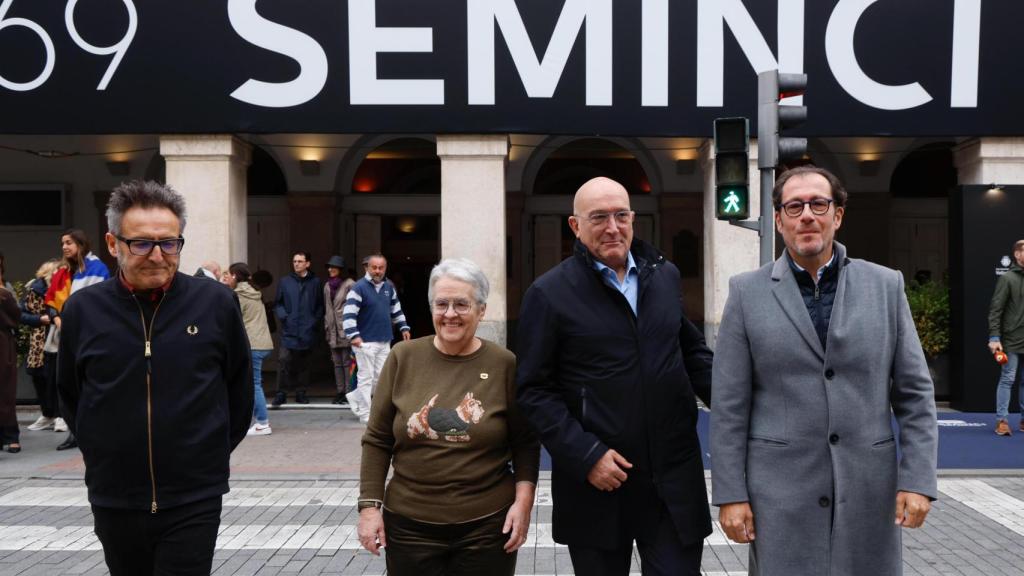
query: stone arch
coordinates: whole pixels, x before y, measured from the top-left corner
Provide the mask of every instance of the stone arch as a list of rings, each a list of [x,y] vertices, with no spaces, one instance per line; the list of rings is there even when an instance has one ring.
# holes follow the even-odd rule
[[[659,195],[663,190],[662,178],[656,160],[644,144],[638,138],[633,138],[602,136],[595,137],[589,136],[550,136],[542,141],[531,154],[524,167],[521,187],[523,194],[529,196],[534,194],[537,177],[541,168],[552,154],[568,145],[581,140],[595,139],[610,142],[631,153],[640,165],[644,172],[650,186],[650,195]]]

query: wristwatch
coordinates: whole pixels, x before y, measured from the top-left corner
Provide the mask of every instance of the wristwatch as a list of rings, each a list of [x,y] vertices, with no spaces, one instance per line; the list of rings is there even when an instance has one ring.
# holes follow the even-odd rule
[[[383,504],[380,500],[359,500],[357,503],[357,510],[360,511],[367,508],[372,508],[381,509]]]

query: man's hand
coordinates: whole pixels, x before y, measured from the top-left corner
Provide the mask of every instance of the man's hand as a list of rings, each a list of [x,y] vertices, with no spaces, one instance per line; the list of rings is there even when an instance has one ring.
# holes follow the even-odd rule
[[[364,548],[378,557],[380,548],[386,547],[386,539],[382,515],[379,509],[370,507],[360,511],[357,532],[360,543]]]
[[[51,322],[50,317],[44,314],[39,317],[41,324],[45,326],[50,324]]]
[[[738,543],[748,543],[755,540],[754,522],[752,510],[748,502],[737,502],[720,506],[719,519],[720,525],[728,538]]]
[[[363,341],[360,337],[356,337],[350,340],[350,342],[351,346],[357,348],[361,347]]]
[[[989,341],[988,346],[990,353],[995,354],[995,353],[1003,350],[1002,346],[1000,341]]]
[[[613,449],[608,449],[588,473],[587,480],[596,488],[603,491],[612,491],[620,487],[627,478],[626,469],[630,469],[634,466]]]
[[[409,341],[411,338],[411,330],[405,330],[401,332],[403,341]]]
[[[61,328],[61,317],[56,315],[53,319],[53,323],[56,328]]]
[[[930,501],[928,497],[911,492],[899,491],[896,498],[896,514],[895,523],[905,528],[917,528],[923,525],[926,517],[930,510]]]

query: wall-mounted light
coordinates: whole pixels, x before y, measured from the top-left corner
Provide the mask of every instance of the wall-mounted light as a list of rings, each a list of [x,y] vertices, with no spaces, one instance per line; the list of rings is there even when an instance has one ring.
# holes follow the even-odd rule
[[[106,165],[108,172],[111,176],[125,176],[130,174],[131,167],[131,163],[127,161],[107,161]]]
[[[414,217],[401,217],[396,222],[396,228],[403,233],[407,234],[411,234],[415,232],[418,226],[418,220]]]
[[[992,183],[986,192],[987,195],[992,196],[998,196],[1004,194],[1004,188],[1000,185]]]
[[[696,159],[677,159],[676,162],[676,173],[680,175],[689,175],[694,173],[696,165]]]
[[[869,177],[876,176],[879,171],[881,161],[877,159],[865,159],[859,161],[858,168],[859,166],[859,172],[861,176]]]
[[[315,160],[299,160],[300,167],[300,171],[303,176],[319,176],[320,172],[320,162]]]

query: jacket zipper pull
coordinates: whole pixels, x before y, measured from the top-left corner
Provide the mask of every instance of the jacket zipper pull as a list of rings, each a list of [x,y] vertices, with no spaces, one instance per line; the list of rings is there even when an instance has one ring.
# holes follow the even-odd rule
[[[145,357],[150,359],[151,355],[151,344],[149,340],[148,339],[145,343]]]
[[[815,288],[814,297],[815,301],[820,299],[820,286],[819,284],[815,284]],[[147,344],[147,350],[148,348],[148,342]]]
[[[158,509],[157,503],[154,499],[151,503],[151,514],[156,514]]]

